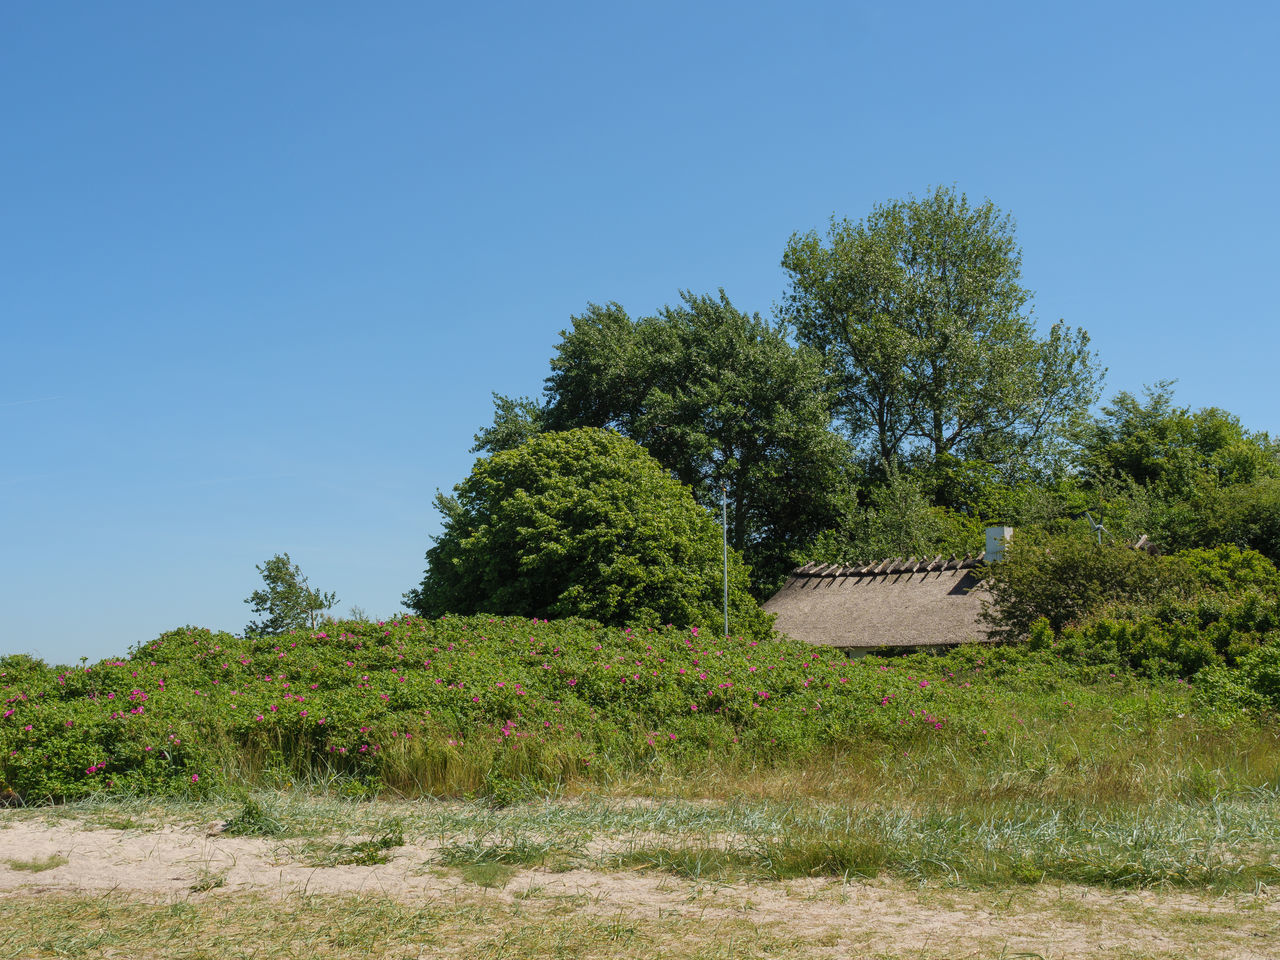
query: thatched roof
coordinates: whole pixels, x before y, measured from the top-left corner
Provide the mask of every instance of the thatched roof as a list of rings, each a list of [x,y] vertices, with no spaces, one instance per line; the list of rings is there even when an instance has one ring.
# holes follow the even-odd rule
[[[977,557],[887,560],[862,566],[809,565],[796,569],[782,589],[763,605],[765,610],[777,614],[776,629],[792,637],[812,644],[848,648],[865,648],[885,646],[933,646],[987,640],[986,627],[979,621],[985,592],[973,571],[983,563],[984,554]]]

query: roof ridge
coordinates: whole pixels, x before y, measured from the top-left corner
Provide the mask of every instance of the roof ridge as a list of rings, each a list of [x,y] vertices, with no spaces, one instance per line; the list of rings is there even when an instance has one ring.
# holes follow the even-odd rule
[[[842,578],[942,572],[972,569],[985,563],[985,551],[976,554],[965,554],[962,558],[955,554],[917,557],[909,556],[886,557],[879,560],[865,563],[832,563],[810,562],[793,569],[789,575],[794,578]]]

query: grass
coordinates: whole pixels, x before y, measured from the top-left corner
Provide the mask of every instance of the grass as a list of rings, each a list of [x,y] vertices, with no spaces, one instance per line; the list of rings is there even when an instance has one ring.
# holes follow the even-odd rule
[[[268,808],[259,800],[251,798],[245,801],[240,810],[223,824],[223,832],[231,836],[277,836],[284,832],[284,828],[277,818],[271,815]]]
[[[12,859],[5,861],[10,869],[23,872],[38,873],[58,868],[69,863],[68,857],[60,854],[51,854],[43,858],[21,859]]]
[[[994,958],[1004,956],[1225,957],[1280,954],[1276,867],[1280,860],[1280,795],[1260,789],[1205,799],[1167,798],[1155,803],[948,799],[953,791],[870,801],[856,787],[846,800],[804,796],[798,785],[825,781],[827,766],[755,774],[755,792],[717,801],[695,796],[635,797],[635,781],[618,784],[620,792],[494,807],[486,802],[356,801],[295,790],[200,803],[147,798],[1,811],[0,827],[47,819],[63,825],[128,822],[128,830],[178,826],[200,831],[211,821],[236,819],[272,826],[255,836],[296,862],[315,867],[376,865],[394,855],[396,875],[420,877],[411,896],[298,895],[268,888],[228,892],[228,875],[202,869],[170,903],[145,903],[121,889],[106,897],[10,894],[0,918],[0,959],[127,955],[145,958],[260,957],[264,943],[277,955],[352,957],[562,957],[700,960],[736,957]],[[378,889],[378,881],[359,874],[361,890]],[[956,917],[987,918],[957,926]]]
[[[748,801],[726,804],[709,803],[536,805],[498,814],[461,808],[448,816],[456,838],[440,846],[437,856],[443,865],[498,863],[558,870],[576,866],[609,869],[649,868],[691,879],[731,882],[823,877],[849,880],[886,875],[900,880],[993,888],[1049,881],[1122,888],[1169,887],[1238,891],[1280,883],[1280,801],[1170,802],[1140,809],[1053,808],[1011,803],[959,808],[924,805],[851,809],[820,804]]]
[[[370,866],[388,863],[391,858],[391,851],[406,844],[401,827],[394,826],[375,838],[348,842],[311,841],[304,846],[298,858],[309,865],[319,867],[344,866]]]
[[[489,861],[462,864],[458,869],[459,874],[468,882],[481,887],[504,889],[518,871],[517,867],[504,863]]]
[[[188,889],[194,893],[200,893],[223,887],[226,883],[226,875],[202,869]]]
[[[1184,793],[1135,803],[1104,789],[1091,793],[1029,785],[1001,793],[985,789],[1000,771],[973,775],[966,793],[962,777],[925,779],[925,770],[913,763],[887,769],[876,797],[854,771],[839,787],[835,759],[810,767],[776,768],[698,782],[669,778],[650,784],[650,796],[634,796],[645,785],[631,779],[616,784],[617,793],[589,794],[495,808],[486,802],[356,801],[295,791],[199,804],[177,800],[86,801],[60,806],[0,811],[0,823],[36,819],[82,823],[94,829],[125,822],[130,830],[225,820],[225,833],[281,839],[289,859],[316,867],[384,864],[406,843],[415,848],[403,855],[449,868],[488,863],[558,872],[568,869],[652,869],[682,877],[723,881],[771,881],[802,877],[875,878],[992,888],[1049,881],[1119,888],[1171,887],[1241,892],[1280,883],[1280,789],[1257,786],[1201,798]],[[709,799],[702,793],[722,789],[730,799]],[[1152,779],[1161,777],[1157,754],[1150,766]]]
[[[272,955],[343,958],[442,956],[489,958],[532,957],[610,957],[624,955],[640,960],[677,955],[707,960],[777,956],[778,946],[795,944],[747,921],[729,921],[708,928],[692,919],[666,920],[660,925],[620,911],[599,915],[590,906],[552,915],[556,903],[538,908],[467,897],[409,905],[383,897],[306,896],[274,901],[257,898],[231,897],[158,905],[121,898],[44,897],[18,901],[0,923],[9,937],[0,941],[0,956],[37,958],[125,955],[141,958],[182,958],[186,960],[260,958],[267,943]]]
[[[941,902],[909,886],[871,890],[843,905],[794,899],[774,904],[766,915],[737,891],[686,886],[667,891],[666,906],[656,909],[590,894],[510,896],[497,884],[472,883],[410,903],[379,895],[252,896],[223,894],[167,903],[151,903],[119,894],[107,897],[45,895],[9,897],[0,919],[0,958],[30,958],[126,956],[147,960],[248,960],[266,955],[369,960],[416,957],[501,958],[628,958],[632,960],[751,960],[853,956],[894,960],[940,960],[960,956],[984,960],[1019,957],[1204,958],[1275,955],[1275,911],[1250,908],[1253,901],[1081,899],[1069,890],[1044,895],[1016,894],[994,903],[987,895],[956,893]]]
[[[1200,702],[1185,683],[1064,659],[1051,650],[966,647],[948,654],[854,660],[788,640],[723,640],[682,629],[605,630],[584,623],[451,618],[432,622],[406,616],[384,624],[338,624],[326,631],[252,641],[193,629],[176,630],[122,658],[76,670],[8,657],[0,666],[6,709],[0,720],[0,791],[9,803],[39,804],[104,794],[221,797],[244,785],[260,790],[313,789],[335,796],[488,797],[495,806],[634,783],[642,793],[671,782],[724,797],[721,787],[777,765],[808,768],[828,756],[869,795],[892,781],[935,779],[958,792],[1006,799],[1044,793],[1135,802],[1175,794],[1193,797],[1275,782],[1280,775],[1280,730],[1264,716],[1223,713]],[[845,786],[809,784],[839,795]]]

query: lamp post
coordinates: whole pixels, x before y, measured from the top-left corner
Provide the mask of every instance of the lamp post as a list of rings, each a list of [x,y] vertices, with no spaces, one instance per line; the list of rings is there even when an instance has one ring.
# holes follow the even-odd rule
[[[728,608],[728,542],[727,519],[727,483],[722,483],[722,522],[723,544],[723,583],[724,591],[723,595],[724,601],[724,635],[727,640],[729,633]]]

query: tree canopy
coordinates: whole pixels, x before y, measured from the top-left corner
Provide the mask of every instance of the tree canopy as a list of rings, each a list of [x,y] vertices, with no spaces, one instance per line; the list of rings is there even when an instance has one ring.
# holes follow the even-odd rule
[[[255,567],[262,576],[265,588],[254,591],[244,602],[251,605],[253,612],[268,614],[262,622],[252,621],[244,628],[245,635],[275,635],[306,627],[315,628],[320,614],[336,605],[337,599],[335,593],[324,593],[310,588],[298,565],[293,563],[288,553],[274,555],[263,564]]]
[[[1084,424],[1078,434],[1080,473],[1085,482],[1098,483],[1116,479],[1159,488],[1177,496],[1188,496],[1201,486],[1252,483],[1268,477],[1280,477],[1280,446],[1264,433],[1246,431],[1236,416],[1213,406],[1195,411],[1173,404],[1173,382],[1165,380],[1147,387],[1143,401],[1124,390],[1101,408],[1100,415]]]
[[[1130,536],[1144,532],[1169,550],[1225,544],[1257,550],[1274,561],[1280,561],[1280,445],[1264,432],[1247,431],[1233,414],[1213,406],[1195,410],[1175,404],[1170,380],[1147,387],[1141,399],[1126,391],[1116,394],[1095,417],[1083,422],[1075,433],[1077,476],[1084,489],[1105,505],[1112,525]]]
[[[938,188],[927,196],[879,204],[862,222],[832,219],[825,244],[816,232],[792,235],[781,262],[792,280],[781,306],[782,317],[794,325],[798,339],[819,352],[836,383],[837,411],[851,439],[872,463],[887,465],[951,457],[997,463],[1012,476],[1035,464],[1062,428],[1096,399],[1100,373],[1086,333],[1056,322],[1042,339],[1031,320],[1031,293],[1021,283],[1021,256],[1011,218],[988,200],[976,206],[950,188]]]
[[[706,506],[719,505],[722,486],[728,486],[731,544],[750,561],[758,578],[775,577],[791,563],[791,554],[838,520],[850,497],[849,451],[832,430],[827,381],[816,352],[789,344],[781,328],[737,309],[721,290],[717,296],[681,293],[681,303],[634,321],[619,304],[591,305],[562,335],[547,378],[543,404],[496,395],[494,424],[477,435],[477,449],[495,451],[520,442],[538,429],[563,430],[586,426],[612,428],[642,445]]]
[[[1036,324],[1013,220],[988,199],[976,204],[955,189],[937,188],[919,197],[887,201],[858,221],[833,217],[824,235],[812,231],[791,236],[781,261],[790,278],[773,322],[738,309],[725,294],[681,293],[679,302],[635,319],[619,303],[591,304],[560,334],[539,399],[495,395],[494,422],[477,433],[475,450],[495,457],[558,431],[604,427],[640,444],[706,508],[718,509],[722,489],[728,489],[731,543],[749,565],[756,596],[765,596],[796,563],[871,561],[887,556],[978,552],[986,523],[1002,523],[1042,536],[1071,534],[1087,508],[1121,541],[1145,535],[1168,551],[1231,544],[1280,560],[1280,445],[1216,407],[1193,411],[1173,403],[1170,383],[1160,382],[1141,399],[1123,391],[1092,415],[1104,371],[1084,331],[1059,321],[1044,329]],[[429,572],[416,599],[426,604],[446,576]],[[466,530],[462,501],[443,496],[440,506]],[[453,548],[446,537],[431,554],[442,563]]]
[[[606,624],[672,623],[720,629],[722,618],[722,540],[719,526],[676,479],[637,444],[609,430],[582,428],[536,435],[516,447],[477,460],[470,475],[455,488],[454,498],[438,498],[446,513],[443,532],[427,552],[427,568],[419,586],[405,594],[406,606],[425,616],[479,612],[537,617],[587,617]],[[737,551],[729,551],[730,630],[753,636],[768,632],[768,621],[749,594],[746,570]]]

